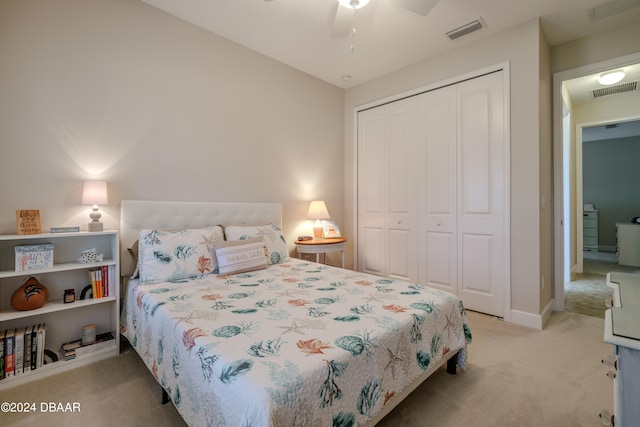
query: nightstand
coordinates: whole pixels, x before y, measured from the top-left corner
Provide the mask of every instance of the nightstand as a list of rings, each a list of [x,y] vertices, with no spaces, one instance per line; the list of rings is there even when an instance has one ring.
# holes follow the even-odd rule
[[[316,262],[319,262],[319,257],[320,253],[325,253],[341,251],[341,256],[342,268],[344,268],[344,250],[346,246],[347,238],[317,238],[312,240],[300,241],[295,241],[295,242],[299,256],[302,254],[316,254]]]

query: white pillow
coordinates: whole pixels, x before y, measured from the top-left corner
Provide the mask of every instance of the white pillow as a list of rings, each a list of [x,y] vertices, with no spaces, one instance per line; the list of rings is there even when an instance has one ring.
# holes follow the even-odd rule
[[[217,273],[218,268],[214,251],[214,242],[224,240],[223,227],[215,226],[205,228],[176,231],[166,231],[150,229],[141,230],[139,236],[139,247],[138,268],[141,283],[154,283],[168,281],[176,281],[182,279],[201,276],[212,273]]]
[[[215,251],[220,274],[232,274],[263,269],[267,268],[267,259],[265,255],[266,248],[262,238],[254,238],[254,239],[220,242],[216,242],[215,247]]]
[[[238,240],[244,240],[257,237],[263,237],[267,251],[267,260],[268,264],[277,264],[289,260],[287,245],[280,227],[274,224],[268,224],[266,225],[250,225],[236,226],[234,225],[226,226],[224,230],[227,241]]]

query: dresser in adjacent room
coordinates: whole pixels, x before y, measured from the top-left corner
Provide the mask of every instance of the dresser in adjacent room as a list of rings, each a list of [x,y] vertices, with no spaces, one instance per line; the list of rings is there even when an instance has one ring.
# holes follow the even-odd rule
[[[598,250],[598,210],[588,210],[584,209],[583,212],[583,250],[594,251]]]

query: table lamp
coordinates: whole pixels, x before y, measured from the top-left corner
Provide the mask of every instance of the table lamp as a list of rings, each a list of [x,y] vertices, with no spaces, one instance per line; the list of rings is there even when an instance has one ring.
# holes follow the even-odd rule
[[[93,221],[88,224],[88,231],[103,231],[103,223],[100,222],[101,214],[98,209],[98,205],[104,205],[108,204],[107,195],[107,185],[106,181],[94,180],[86,180],[84,184],[82,200],[82,204],[87,205],[93,205],[92,212],[90,213],[90,217]]]
[[[315,220],[313,228],[314,238],[318,239],[323,237],[323,225],[321,220],[330,218],[326,205],[324,201],[311,201],[308,212],[307,217],[309,219]]]

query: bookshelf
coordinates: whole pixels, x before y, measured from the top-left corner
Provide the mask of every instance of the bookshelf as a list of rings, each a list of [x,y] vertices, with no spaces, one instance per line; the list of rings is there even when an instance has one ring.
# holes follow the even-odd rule
[[[45,348],[55,353],[59,361],[46,364],[34,370],[9,377],[0,380],[0,390],[47,376],[55,374],[119,354],[119,283],[120,279],[119,264],[119,235],[117,230],[98,232],[45,233],[33,235],[0,235],[0,331],[8,330],[46,323]],[[35,245],[49,243],[54,245],[53,264],[52,268],[19,272],[15,271],[15,246]],[[11,297],[15,290],[20,287],[29,276],[33,276],[48,289],[49,296],[48,300],[41,308],[25,311],[15,311],[10,304]],[[65,361],[61,350],[62,344],[80,339],[82,335],[82,327],[89,324],[95,324],[97,334],[109,332],[115,337],[111,342],[101,345],[99,349],[77,357],[72,360]],[[80,299],[82,289],[90,284],[88,271],[106,266],[109,272],[109,296],[95,299]],[[83,250],[94,248],[105,257],[101,262],[81,263],[77,260]],[[75,289],[75,302],[63,303],[64,289]]]

